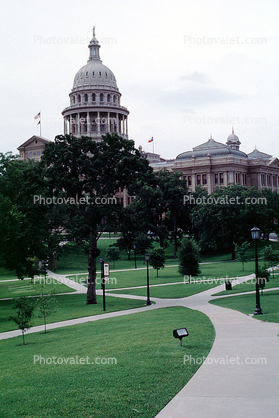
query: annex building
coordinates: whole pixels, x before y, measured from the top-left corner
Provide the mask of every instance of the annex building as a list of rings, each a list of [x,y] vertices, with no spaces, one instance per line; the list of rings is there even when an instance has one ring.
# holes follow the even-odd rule
[[[218,142],[212,138],[188,151],[181,153],[173,160],[162,159],[160,155],[144,151],[140,145],[139,152],[147,159],[155,172],[165,168],[171,172],[179,171],[186,180],[190,192],[195,190],[198,185],[204,187],[210,195],[218,187],[230,184],[239,184],[246,187],[267,188],[279,191],[279,162],[277,158],[265,153],[261,152],[255,148],[253,152],[247,154],[240,150],[240,141],[233,129],[225,144]],[[101,141],[102,135],[115,132],[128,140],[128,109],[121,105],[121,94],[118,88],[115,76],[111,70],[103,64],[100,58],[100,45],[95,35],[95,28],[93,28],[93,36],[88,46],[89,50],[89,57],[87,63],[80,68],[74,78],[73,86],[69,95],[71,104],[62,111],[64,122],[64,134],[72,134],[78,138],[82,136],[89,136],[95,141]],[[45,138],[34,135],[18,147],[21,160],[31,159],[40,160],[46,143],[51,141]],[[119,190],[117,196],[125,207],[133,200],[127,195],[126,190]]]
[[[279,191],[279,162],[277,158],[265,153],[261,152],[255,148],[251,153],[247,154],[239,149],[241,142],[232,129],[232,134],[228,136],[227,140],[225,144],[215,141],[212,137],[204,143],[194,147],[192,151],[187,151],[180,154],[174,160],[166,162],[151,162],[154,171],[158,171],[162,169],[166,169],[171,172],[177,171],[182,172],[182,177],[187,180],[189,191],[195,191],[196,186],[202,186],[210,195],[218,187],[225,186],[232,184],[239,184],[248,187],[255,187],[258,189],[269,188],[275,191]]]

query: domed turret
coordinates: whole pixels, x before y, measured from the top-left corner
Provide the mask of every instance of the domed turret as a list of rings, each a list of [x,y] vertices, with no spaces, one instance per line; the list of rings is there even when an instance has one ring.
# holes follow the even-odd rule
[[[95,36],[95,26],[93,29],[93,37],[88,45],[89,51],[89,58],[87,62],[76,74],[74,80],[73,87],[70,94],[70,106],[63,110],[64,122],[64,130],[65,134],[72,134],[79,138],[82,135],[89,136],[93,139],[99,141],[103,134],[115,132],[128,139],[128,125],[127,120],[129,112],[126,108],[120,105],[121,94],[117,86],[116,79],[112,71],[102,63],[99,52],[100,46],[98,41]]]
[[[232,134],[228,136],[226,144],[232,149],[235,150],[239,150],[239,147],[241,143],[239,139],[234,133],[234,128],[232,128]]]

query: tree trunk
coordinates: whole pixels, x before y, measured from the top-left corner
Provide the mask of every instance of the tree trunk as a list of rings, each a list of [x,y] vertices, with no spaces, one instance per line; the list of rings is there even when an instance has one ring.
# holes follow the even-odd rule
[[[90,238],[89,243],[88,265],[88,283],[87,296],[87,300],[86,304],[95,304],[97,303],[96,294],[96,256],[97,244],[97,240],[95,235],[94,235]]]
[[[51,255],[50,256],[49,260],[49,264],[48,268],[52,271],[56,271],[55,270],[57,267],[55,263],[53,254]]]
[[[23,345],[25,345],[24,331],[23,329],[22,331],[23,341]]]

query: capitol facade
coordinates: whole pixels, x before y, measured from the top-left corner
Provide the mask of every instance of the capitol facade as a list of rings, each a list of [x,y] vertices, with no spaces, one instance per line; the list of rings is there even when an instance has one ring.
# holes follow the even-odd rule
[[[256,149],[247,154],[240,150],[240,140],[233,130],[225,143],[217,142],[211,137],[205,142],[187,151],[181,153],[173,160],[165,160],[157,154],[143,152],[142,146],[138,147],[142,155],[148,159],[155,172],[165,169],[171,172],[181,172],[183,178],[187,180],[189,191],[193,192],[198,185],[205,188],[210,195],[218,187],[226,186],[230,184],[239,184],[247,187],[268,188],[279,192],[279,162],[277,158]],[[101,141],[103,135],[107,133],[116,133],[128,140],[128,118],[129,112],[121,103],[121,94],[118,88],[115,76],[111,70],[103,64],[100,58],[100,45],[95,35],[95,28],[93,28],[93,36],[88,46],[89,50],[89,58],[86,64],[79,69],[74,78],[73,86],[69,95],[71,104],[62,111],[64,122],[64,134],[71,134],[78,138],[85,135],[96,141]],[[18,147],[20,154],[20,159],[24,160],[31,159],[40,160],[45,146],[49,139],[34,135]],[[119,196],[124,207],[132,201],[125,191],[119,190]]]

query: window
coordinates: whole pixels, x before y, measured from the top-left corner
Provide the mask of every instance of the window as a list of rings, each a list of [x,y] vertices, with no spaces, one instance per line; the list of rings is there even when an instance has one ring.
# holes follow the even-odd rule
[[[245,185],[246,185],[246,180],[247,182],[246,175],[247,174],[242,174],[242,184]]]
[[[200,185],[201,183],[201,175],[197,175],[197,185]]]
[[[102,102],[104,98],[104,96],[102,92],[100,95],[100,101]]]
[[[204,174],[202,176],[202,184],[205,185],[207,184],[207,176],[208,175]]]
[[[88,102],[88,96],[87,92],[84,96],[85,103],[86,102]]]
[[[191,186],[192,182],[191,181],[191,176],[188,176],[188,186]]]
[[[108,94],[107,97],[107,102],[110,102],[110,94]]]
[[[86,74],[86,76],[87,78],[89,74],[87,70],[85,76]]]
[[[32,157],[32,152],[31,153],[30,151],[29,156]]]
[[[277,177],[275,176],[273,176],[273,187],[277,187]]]
[[[39,152],[38,150],[37,155],[40,156],[40,151]]]
[[[83,74],[84,73],[80,72],[80,78],[84,77],[83,76]]]
[[[36,156],[36,152],[35,153],[34,151],[33,156]]]
[[[78,95],[78,102],[81,102],[81,95]]]
[[[235,179],[237,184],[240,184],[240,173],[235,173]]]
[[[224,182],[224,180],[223,173],[220,173],[219,176],[220,180],[220,184],[223,184]]]
[[[113,103],[117,102],[116,101],[116,96],[114,94],[113,99]]]
[[[92,101],[96,101],[96,95],[94,92],[92,95]]]
[[[106,78],[108,76],[107,72],[105,72]]]
[[[218,174],[215,174],[215,184],[218,184]]]
[[[99,76],[103,75],[102,74],[100,70],[99,72]]]
[[[75,96],[73,96],[72,99],[72,103],[75,104]]]
[[[94,78],[95,75],[95,72],[93,70],[92,74]]]

